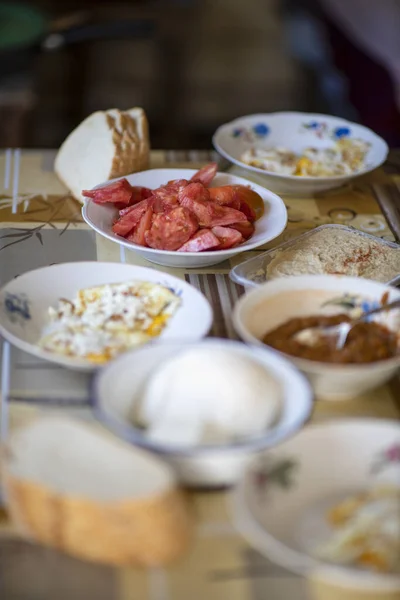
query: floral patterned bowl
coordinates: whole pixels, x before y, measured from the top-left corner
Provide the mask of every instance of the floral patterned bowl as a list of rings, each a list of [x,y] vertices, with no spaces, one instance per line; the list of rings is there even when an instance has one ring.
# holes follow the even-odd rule
[[[166,273],[152,269],[128,264],[93,261],[57,264],[27,272],[10,281],[0,289],[0,335],[18,348],[34,356],[74,370],[91,372],[96,370],[96,364],[83,358],[66,356],[45,350],[38,346],[38,342],[49,321],[48,307],[56,307],[60,298],[73,299],[79,290],[91,287],[109,284],[136,281],[143,281],[160,284],[168,288],[181,298],[181,305],[155,343],[161,340],[197,341],[206,336],[212,324],[213,314],[209,302],[198,290],[183,280]]]
[[[328,540],[331,532],[327,519],[327,511],[339,502],[356,493],[383,486],[398,487],[400,462],[400,432],[397,422],[381,420],[353,418],[306,426],[300,433],[273,449],[264,452],[253,458],[245,470],[230,500],[236,526],[246,539],[261,552],[277,563],[298,574],[304,575],[315,581],[321,580],[335,587],[337,592],[325,597],[346,599],[351,598],[397,598],[400,590],[400,575],[375,572],[350,566],[336,565],[316,557],[315,548]]]
[[[384,295],[391,301],[400,299],[400,289],[366,279],[333,275],[305,275],[301,276],[279,278],[268,282],[252,290],[240,299],[235,307],[233,320],[235,329],[241,338],[248,343],[264,346],[262,339],[265,334],[291,318],[318,315],[346,313],[355,318],[368,310],[379,306]],[[310,380],[317,398],[328,400],[346,400],[370,391],[389,380],[400,367],[400,354],[393,358],[364,364],[338,364],[319,362],[286,355]],[[398,333],[400,346],[400,310],[397,309],[374,317],[380,322]]]
[[[254,174],[252,179],[276,192],[300,195],[323,191],[341,186],[353,178],[366,173],[378,167],[385,161],[388,151],[386,142],[366,127],[333,116],[295,112],[281,112],[244,116],[219,127],[213,137],[213,145],[218,152],[231,162]],[[253,147],[284,147],[298,153],[308,147],[325,148],[330,147],[341,138],[361,139],[371,144],[366,159],[365,169],[356,174],[328,177],[309,177],[278,174],[245,164],[241,160],[242,153]]]

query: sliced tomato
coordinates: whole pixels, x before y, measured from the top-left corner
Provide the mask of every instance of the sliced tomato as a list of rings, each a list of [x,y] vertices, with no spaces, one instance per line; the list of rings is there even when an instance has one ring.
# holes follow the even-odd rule
[[[217,172],[218,164],[213,162],[207,165],[198,171],[192,176],[191,181],[198,182],[202,183],[204,186],[208,187],[214,178]]]
[[[211,200],[221,205],[225,205],[240,211],[240,200],[239,195],[233,186],[226,186],[222,186],[209,189],[210,197]]]
[[[197,182],[193,182],[181,189],[178,194],[178,199],[179,203],[183,204],[186,199],[200,201],[208,201],[210,198],[210,191],[202,184]]]
[[[179,206],[169,211],[162,213],[154,214],[151,227],[145,234],[145,238],[147,245],[153,248],[163,250],[176,250],[182,246],[198,229],[198,223],[196,217],[187,209],[181,206]]]
[[[227,227],[217,226],[212,228],[212,232],[220,241],[218,248],[220,250],[224,249],[228,249],[236,246],[243,242],[243,236],[238,230]]]
[[[233,223],[247,220],[246,216],[241,212],[226,206],[221,206],[211,201],[205,202],[194,200],[190,198],[184,198],[181,203],[181,204],[193,212],[197,218],[200,226],[204,227],[225,226]]]
[[[113,232],[120,236],[124,237],[132,231],[132,230],[138,223],[149,207],[153,207],[153,198],[148,198],[129,208],[114,224],[112,228]]]
[[[244,201],[243,200],[240,204],[239,210],[245,214],[249,222],[253,222],[257,219],[256,213],[251,206]]]
[[[188,180],[184,179],[178,179],[176,180],[172,180],[167,183],[167,187],[171,190],[174,190],[178,192],[185,187],[190,183]]]
[[[255,228],[254,224],[248,221],[244,221],[242,222],[230,224],[230,228],[235,229],[239,232],[240,232],[243,237],[243,238],[248,239],[254,234]]]
[[[235,185],[231,186],[238,192],[240,202],[245,202],[254,212],[255,216],[254,220],[258,219],[264,214],[265,206],[263,198],[256,192],[248,186],[239,185]]]
[[[201,229],[195,233],[189,240],[178,249],[179,252],[199,252],[213,249],[220,245],[220,239],[209,229]]]
[[[146,211],[143,215],[138,223],[134,228],[132,232],[127,236],[127,240],[139,245],[147,246],[145,238],[145,233],[150,229],[152,222],[153,210],[151,206],[149,206]]]
[[[96,203],[100,204],[107,203],[117,204],[127,206],[131,203],[133,192],[133,188],[125,178],[124,178],[95,190],[83,190],[82,192],[83,196],[90,198]]]
[[[154,210],[158,213],[162,212],[167,211],[179,205],[178,200],[178,191],[172,188],[168,186],[163,186],[154,191],[154,195],[156,199],[155,204]]]

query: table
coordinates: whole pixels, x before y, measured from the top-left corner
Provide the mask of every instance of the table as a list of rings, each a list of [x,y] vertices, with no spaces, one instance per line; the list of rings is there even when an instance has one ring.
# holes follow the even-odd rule
[[[306,582],[270,562],[248,546],[236,533],[230,521],[225,492],[192,493],[191,497],[197,517],[197,536],[192,548],[184,560],[168,569],[135,570],[131,569],[114,570],[81,562],[18,538],[4,512],[0,512],[0,598],[7,600],[90,600],[219,600],[225,598],[232,600],[305,600],[309,598]],[[145,260],[96,235],[82,222],[79,204],[70,197],[53,172],[54,151],[20,150],[6,150],[0,158],[0,285],[28,270],[55,263],[82,260],[123,261],[137,265],[148,265]],[[15,426],[41,411],[63,411],[82,419],[93,420],[88,401],[88,375],[63,369],[30,356],[3,342],[1,356],[2,431]],[[394,238],[376,200],[388,193],[396,194],[400,204],[400,168],[392,163],[387,172],[379,170],[343,188],[312,198],[285,197],[289,218],[288,229],[271,246],[321,224],[328,223],[348,224],[387,239]],[[185,279],[202,291],[213,304],[215,319],[211,335],[235,338],[230,317],[233,303],[244,290],[231,282],[228,275],[230,267],[264,249],[248,252],[218,265],[197,271],[156,267]],[[400,378],[383,387],[346,403],[316,402],[313,421],[345,416],[365,416],[400,419]],[[213,152],[193,152],[153,151],[151,158],[152,167],[170,166],[197,167],[216,158]],[[323,589],[324,600],[336,597],[334,591]],[[245,174],[234,166],[231,171],[237,174]]]

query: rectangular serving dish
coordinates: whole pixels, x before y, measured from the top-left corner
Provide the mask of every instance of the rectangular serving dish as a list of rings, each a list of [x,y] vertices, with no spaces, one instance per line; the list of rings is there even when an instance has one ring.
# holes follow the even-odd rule
[[[385,246],[395,248],[400,250],[400,245],[380,238],[348,226],[332,224],[327,224],[315,228],[280,245],[257,256],[247,260],[234,267],[230,272],[230,278],[236,283],[245,287],[255,287],[269,280],[266,274],[266,267],[279,252],[289,249],[305,239],[313,236],[318,232],[325,229],[339,229],[361,237],[370,239]],[[400,285],[400,272],[390,280],[384,283],[391,285]]]

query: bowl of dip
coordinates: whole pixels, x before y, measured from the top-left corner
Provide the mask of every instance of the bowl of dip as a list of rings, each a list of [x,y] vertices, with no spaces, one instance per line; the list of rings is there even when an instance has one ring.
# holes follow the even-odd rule
[[[337,352],[333,345],[327,345],[323,339],[318,346],[307,342],[302,344],[294,337],[301,329],[334,323],[360,317],[363,313],[384,303],[391,302],[400,298],[400,290],[381,283],[365,279],[332,275],[306,275],[275,279],[252,290],[240,299],[234,309],[234,327],[241,338],[248,343],[273,349],[292,361],[310,380],[317,398],[329,400],[345,400],[362,394],[388,381],[400,367],[400,310],[396,309],[376,316],[368,322],[353,329],[343,350]]]

